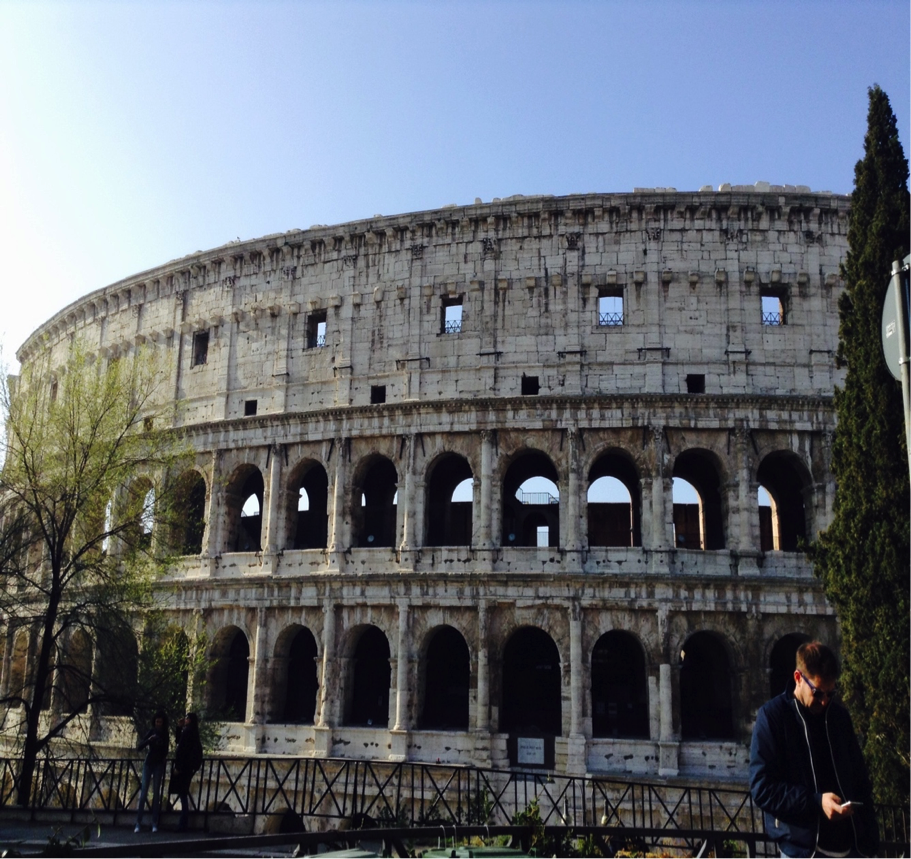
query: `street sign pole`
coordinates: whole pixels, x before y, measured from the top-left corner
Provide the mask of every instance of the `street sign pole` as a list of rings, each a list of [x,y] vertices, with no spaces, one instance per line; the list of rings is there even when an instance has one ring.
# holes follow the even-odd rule
[[[911,369],[908,365],[909,358],[908,351],[908,309],[910,304],[908,294],[908,277],[902,277],[902,264],[896,259],[892,264],[892,287],[895,292],[895,308],[898,325],[898,361],[901,368],[902,399],[905,409],[905,446],[908,451],[908,480],[911,481]]]

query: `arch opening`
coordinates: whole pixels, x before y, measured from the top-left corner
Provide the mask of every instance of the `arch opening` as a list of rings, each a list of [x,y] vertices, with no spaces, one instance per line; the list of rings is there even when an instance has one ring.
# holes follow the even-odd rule
[[[246,722],[250,649],[246,634],[237,627],[230,627],[219,633],[212,651],[213,663],[211,670],[210,697],[216,711],[224,713],[227,721]]]
[[[367,626],[360,633],[355,644],[349,667],[349,677],[350,687],[345,725],[388,728],[391,672],[389,644],[385,634],[376,626]]]
[[[288,648],[285,676],[285,691],[283,713],[283,721],[287,723],[312,724],[315,717],[319,685],[317,673],[317,646],[315,638],[309,629],[300,627],[294,636]]]
[[[650,733],[645,658],[640,644],[631,633],[614,630],[601,636],[592,651],[591,662],[592,736],[597,737],[648,738]]]
[[[502,669],[502,699],[500,711],[500,730],[504,732],[530,731],[558,736],[562,734],[561,668],[558,647],[547,633],[534,627],[526,627],[516,631],[504,647]]]
[[[614,453],[609,453],[600,457],[591,468],[589,474],[589,486],[587,495],[588,541],[590,546],[604,546],[625,547],[641,545],[641,505],[638,473],[630,461],[624,456]]]
[[[799,551],[810,530],[804,496],[810,478],[803,464],[796,455],[786,452],[780,452],[767,455],[760,464],[757,474],[759,483],[760,547],[762,551]]]
[[[734,740],[733,706],[733,677],[727,652],[722,642],[713,633],[702,631],[694,634],[688,638],[680,654],[681,737],[685,740]]]
[[[775,644],[771,652],[769,662],[769,687],[770,697],[774,697],[786,691],[791,692],[795,688],[794,672],[796,668],[796,653],[800,645],[810,640],[810,636],[802,633],[791,633],[781,637]]]
[[[424,659],[423,672],[423,707],[419,724],[422,729],[465,730],[469,725],[470,654],[462,633],[449,625],[438,628],[432,632]]]
[[[427,487],[426,518],[426,546],[467,546],[471,544],[472,528],[472,498],[473,476],[469,463],[464,457],[454,454],[448,454],[441,458],[433,467]],[[468,491],[466,500],[466,484]]]
[[[352,515],[355,545],[362,547],[394,547],[397,523],[397,472],[391,460],[381,456],[377,456],[365,463],[360,472],[359,478],[355,480],[353,495]]]
[[[559,547],[560,495],[558,485],[559,478],[553,463],[545,454],[535,451],[529,451],[519,456],[507,469],[503,483],[503,524],[502,545],[528,547]]]
[[[677,457],[673,471],[674,500],[673,509],[675,544],[678,548],[713,550],[723,549],[725,545],[724,510],[720,476],[712,457],[707,451],[689,450]]]
[[[319,463],[311,462],[298,468],[289,483],[291,507],[288,511],[288,548],[301,550],[326,548],[328,537],[328,477],[324,468]]]
[[[264,492],[264,482],[261,472],[254,466],[243,466],[228,487],[226,498],[228,512],[228,526],[227,541],[228,551],[239,552],[261,552],[262,515]]]
[[[173,515],[170,523],[171,545],[178,554],[187,555],[201,555],[205,525],[206,500],[207,488],[204,478],[195,469],[183,473],[178,479],[174,491],[174,504]]]

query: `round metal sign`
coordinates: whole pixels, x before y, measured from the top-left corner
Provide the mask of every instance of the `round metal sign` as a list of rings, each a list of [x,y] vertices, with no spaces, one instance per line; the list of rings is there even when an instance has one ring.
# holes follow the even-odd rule
[[[890,281],[884,301],[881,330],[883,351],[886,363],[890,372],[896,380],[901,380],[901,363],[902,354],[905,350],[900,340],[899,312],[896,298],[897,284],[902,284],[902,278],[893,277]]]

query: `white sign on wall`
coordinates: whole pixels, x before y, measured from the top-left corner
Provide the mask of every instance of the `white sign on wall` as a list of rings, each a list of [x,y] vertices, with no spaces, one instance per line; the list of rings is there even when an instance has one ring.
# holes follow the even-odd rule
[[[544,738],[529,738],[519,737],[516,739],[517,745],[517,764],[534,765],[544,766]]]

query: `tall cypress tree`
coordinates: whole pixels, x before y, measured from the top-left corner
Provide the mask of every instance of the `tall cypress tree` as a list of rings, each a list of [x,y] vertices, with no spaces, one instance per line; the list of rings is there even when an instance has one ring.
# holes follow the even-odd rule
[[[886,94],[876,85],[869,92],[868,126],[863,159],[857,162],[848,236],[849,250],[842,271],[846,289],[839,301],[840,322],[838,360],[847,370],[844,387],[835,391],[837,426],[832,453],[832,467],[837,482],[833,522],[814,549],[815,568],[840,619],[842,635],[842,688],[861,738],[878,802],[907,804],[909,797],[909,572],[909,479],[901,388],[887,370],[881,347],[881,315],[893,260],[902,260],[909,250],[908,164],[898,137],[896,121]]]

